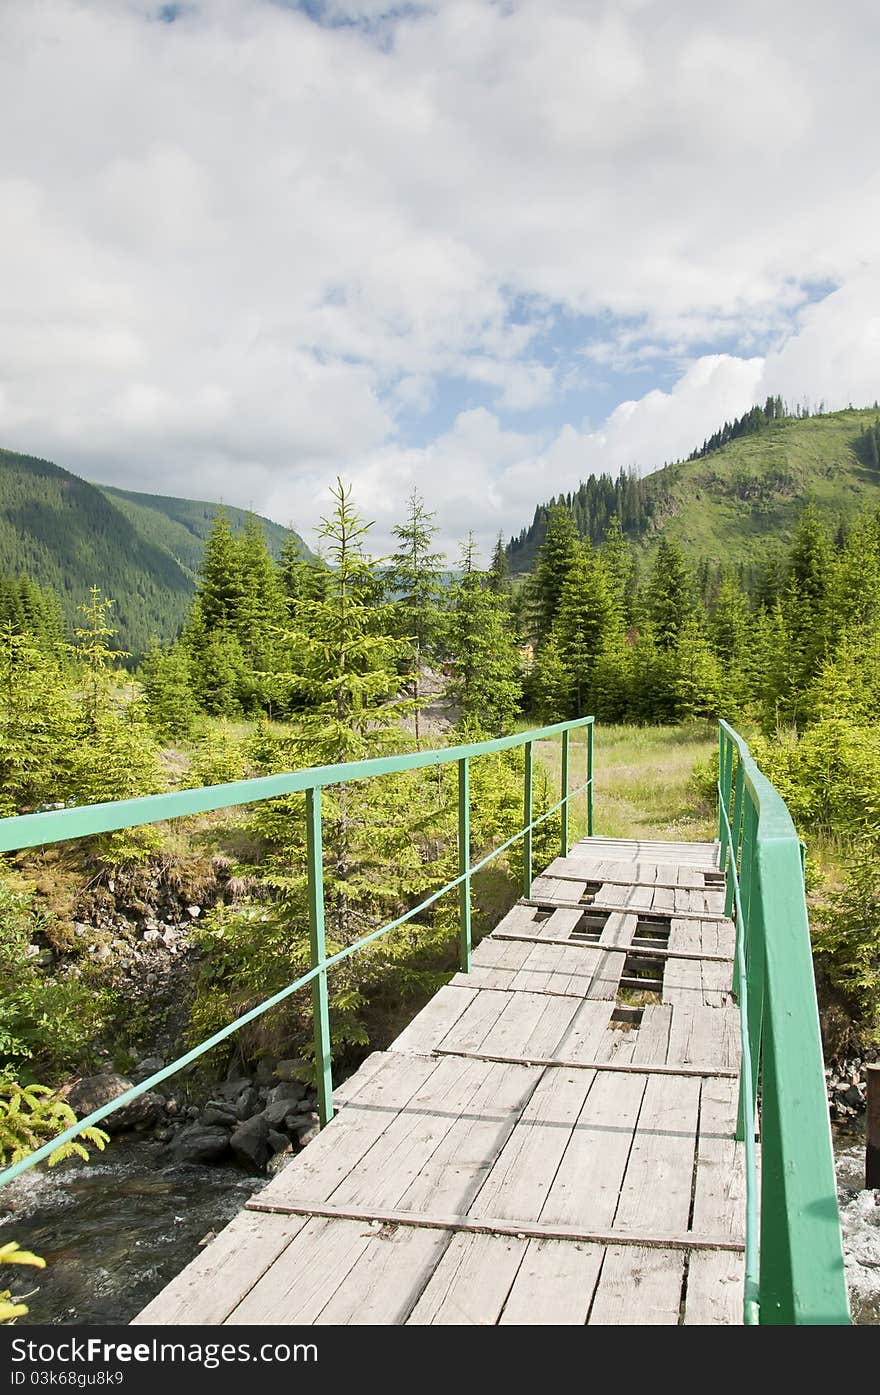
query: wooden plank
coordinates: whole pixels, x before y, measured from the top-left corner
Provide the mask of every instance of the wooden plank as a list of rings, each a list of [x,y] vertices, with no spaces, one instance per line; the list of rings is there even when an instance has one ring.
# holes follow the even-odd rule
[[[699,1251],[689,1256],[684,1318],[684,1325],[743,1325],[744,1256],[722,1251]]]
[[[243,1210],[132,1320],[132,1325],[216,1325],[222,1323],[308,1222],[308,1216],[259,1214]]]
[[[400,1209],[360,1208],[335,1206],[331,1203],[298,1203],[294,1201],[271,1207],[255,1200],[252,1207],[257,1210],[307,1215],[317,1218],[355,1221],[360,1224],[397,1226],[402,1225],[467,1233],[513,1235],[517,1238],[556,1239],[575,1242],[588,1242],[607,1245],[689,1250],[717,1249],[741,1252],[743,1245],[723,1236],[659,1230],[642,1234],[629,1231],[555,1223],[542,1219],[538,1222],[522,1219],[510,1221],[495,1217],[479,1218],[461,1214],[444,1215],[425,1212],[408,1212]]]
[[[729,955],[707,955],[700,951],[692,951],[670,950],[664,946],[646,943],[638,944],[633,943],[628,948],[628,954],[638,956],[664,958],[690,958],[705,962],[717,962],[729,965],[733,962]],[[559,945],[564,947],[573,946],[584,949],[595,948],[595,942],[564,939],[539,938],[520,934],[507,936],[501,935],[494,931],[492,938],[509,938],[533,943]]]
[[[636,1039],[633,1050],[633,1064],[661,1064],[666,1062],[667,1057],[672,1014],[672,1007],[662,1004],[649,1004],[644,1007],[641,1022],[635,1033]]]
[[[590,986],[599,955],[595,948],[591,951],[582,944],[547,945],[540,942],[534,944],[522,967],[513,975],[509,986],[516,990],[555,993],[584,999]]]
[[[688,1004],[703,1005],[702,970],[700,962],[693,959],[682,959],[671,957],[666,960],[663,982],[662,1001],[675,1006]]]
[[[440,1057],[432,1077],[403,1110],[390,1121],[371,1147],[326,1196],[336,1206],[417,1209],[416,1193],[430,1201],[430,1193],[451,1184],[456,1206],[469,1200],[469,1189],[478,1187],[486,1169],[504,1143],[539,1076],[538,1070],[471,1059]],[[458,1141],[470,1132],[472,1141],[466,1158],[458,1156]],[[442,1146],[453,1129],[456,1143]],[[287,1174],[288,1168],[276,1180],[281,1181]]]
[[[659,1218],[676,1230],[687,1230],[690,1210],[701,1082],[694,1078],[655,1075],[648,1078],[642,1105],[614,1219],[615,1229],[638,1231],[645,1228],[655,1229]]]
[[[521,1239],[477,1234],[458,1234],[453,1239],[407,1320],[409,1325],[496,1325],[527,1248],[527,1242]]]
[[[563,1068],[545,1072],[471,1207],[470,1214],[476,1217],[495,1216],[510,1220],[520,1217],[538,1217],[595,1078],[594,1072]]]
[[[704,960],[701,965],[702,985],[702,1000],[705,1005],[713,1007],[724,1007],[729,1000],[732,989],[732,964],[726,964],[715,962],[709,962]]]
[[[498,1065],[492,1067],[457,1119],[450,1120],[436,1147],[410,1171],[406,1190],[401,1191],[398,1185],[403,1171],[396,1159],[388,1166],[394,1168],[395,1179],[394,1188],[385,1187],[378,1196],[396,1195],[395,1205],[409,1211],[451,1211],[464,1214],[479,1193],[523,1112],[541,1075],[540,1070],[517,1065]]]
[[[479,1048],[490,1054],[509,1055],[526,1057],[554,1055],[577,1011],[579,1000],[575,997],[557,997],[544,993],[529,993],[522,992],[509,995],[507,1005],[481,1043]]]
[[[579,1006],[569,1026],[558,1047],[557,1054],[569,1060],[579,1062],[589,1062],[595,1060],[597,1048],[607,1029],[614,1007],[614,1001],[602,1000],[586,1001]]]
[[[739,1069],[741,1056],[739,1012],[737,1007],[711,1008],[700,1003],[674,1004],[667,1058],[668,1064],[696,1064],[729,1067]]]
[[[347,1104],[340,1114],[258,1194],[262,1199],[272,1202],[294,1194],[301,1198],[326,1200],[341,1180],[351,1172],[384,1134],[389,1125],[438,1072],[441,1062],[432,1058],[383,1053],[382,1065]]]
[[[583,1325],[586,1321],[604,1253],[603,1247],[594,1244],[551,1240],[530,1240],[499,1319],[500,1325]]]
[[[368,1247],[373,1237],[370,1226],[362,1221],[313,1218],[226,1318],[227,1325],[302,1325],[314,1323]]]
[[[673,911],[665,890],[654,888],[637,888],[643,893],[640,897],[622,895],[618,897],[599,895],[586,906],[567,898],[533,896],[522,903],[527,907],[546,908],[551,904],[559,909],[583,911],[594,913],[625,911],[635,914],[653,914],[672,915]],[[696,910],[674,910],[675,917],[698,922],[705,922],[713,917],[703,908]],[[524,938],[523,934],[507,933],[499,926],[489,938]],[[618,888],[622,893],[633,888]],[[719,914],[718,919],[726,919],[723,914]],[[679,895],[671,891],[668,895]]]
[[[426,1004],[417,1015],[392,1043],[389,1050],[400,1053],[426,1055],[447,1034],[474,1000],[478,992],[476,988],[454,987],[448,983]]]
[[[607,1249],[588,1321],[590,1325],[677,1325],[679,1321],[685,1255],[676,1252],[644,1248],[625,1249],[615,1246]]]
[[[698,1230],[707,1223],[736,1239],[743,1239],[745,1234],[745,1162],[744,1145],[735,1141],[739,1089],[737,1081],[726,1079],[705,1079],[702,1086],[693,1205],[693,1228]]]
[[[526,1057],[495,1054],[488,1055],[482,1052],[449,1052],[448,1054],[508,1064],[516,1064],[553,1069],[557,1068],[617,1072],[649,1073],[667,1075],[682,1075],[700,1078],[716,1076],[738,1080],[739,1072],[731,1068],[694,1066],[689,1064],[683,1065],[672,1065],[651,1061],[633,1064],[601,1060],[576,1061],[564,1056],[544,1057]],[[638,1029],[634,1029],[633,1035],[638,1038]]]
[[[668,946],[671,953],[681,950],[690,955],[695,954],[701,954],[704,948],[703,939],[703,924],[700,918],[676,915],[671,918]]]
[[[626,1074],[598,1074],[582,1109],[540,1214],[540,1223],[601,1227],[604,1231],[611,1227],[646,1085],[646,1076]]]
[[[507,1005],[508,994],[490,989],[483,989],[438,1044],[442,1047],[471,1050],[478,1050],[486,1036]]]
[[[416,1297],[434,1272],[450,1242],[449,1233],[424,1228],[376,1226],[366,1247],[328,1301],[313,1320],[317,1325],[401,1325],[406,1322]]]

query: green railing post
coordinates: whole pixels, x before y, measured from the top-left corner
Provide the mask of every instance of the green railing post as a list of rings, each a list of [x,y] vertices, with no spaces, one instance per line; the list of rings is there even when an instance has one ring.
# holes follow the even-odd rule
[[[587,728],[587,779],[588,783],[587,794],[587,830],[588,836],[593,836],[593,778],[594,756],[594,727],[591,720]]]
[[[726,846],[725,837],[725,828],[723,812],[725,805],[725,791],[724,772],[726,757],[727,738],[723,728],[719,724],[718,735],[718,781],[719,797],[718,820],[718,839],[721,846],[719,865],[724,871]]]
[[[524,854],[523,871],[523,895],[527,898],[531,896],[533,843],[531,825],[533,817],[533,743],[528,740],[525,744],[524,786],[523,810],[524,814],[524,835],[523,850]]]
[[[313,969],[324,963],[326,955],[324,907],[321,787],[306,791],[307,868],[311,965]],[[315,1062],[319,1119],[322,1127],[332,1119],[334,1113],[332,1080],[327,973],[324,969],[312,980]]]
[[[561,748],[561,797],[564,801],[561,810],[561,830],[560,851],[563,858],[567,857],[569,849],[569,827],[568,804],[569,774],[569,733],[567,729],[562,735]]]
[[[471,921],[470,837],[469,816],[470,785],[469,772],[469,757],[464,757],[458,761],[458,853],[459,875],[464,877],[459,886],[460,954],[460,967],[463,972],[469,972],[471,967],[472,940]]]

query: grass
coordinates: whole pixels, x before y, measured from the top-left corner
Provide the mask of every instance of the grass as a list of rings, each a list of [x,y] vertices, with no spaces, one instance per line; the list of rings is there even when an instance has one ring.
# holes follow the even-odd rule
[[[696,767],[715,756],[717,738],[714,726],[697,722],[674,726],[643,727],[596,724],[594,751],[594,833],[606,837],[682,841],[712,841],[716,835],[715,808],[700,799],[691,782]],[[573,788],[585,780],[585,737],[579,732],[573,734],[570,761],[570,780]],[[561,779],[560,742],[538,742],[538,754],[555,782]],[[586,812],[583,797],[570,805],[570,832],[573,840],[586,835]]]

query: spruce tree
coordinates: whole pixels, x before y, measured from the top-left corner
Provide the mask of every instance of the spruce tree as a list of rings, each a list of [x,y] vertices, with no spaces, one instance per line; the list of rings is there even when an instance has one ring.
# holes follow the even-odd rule
[[[420,745],[420,675],[425,658],[429,656],[437,640],[441,625],[442,567],[444,556],[431,550],[438,530],[433,521],[435,515],[427,510],[418,491],[414,489],[407,502],[408,510],[405,520],[393,528],[399,547],[390,558],[384,581],[392,599],[394,630],[410,649],[409,686],[413,704],[416,745]]]
[[[678,544],[664,536],[659,542],[647,598],[647,608],[657,642],[661,648],[672,648],[694,609],[692,580],[681,549]]]
[[[462,550],[462,574],[452,589],[448,642],[454,661],[454,674],[451,687],[459,702],[463,724],[471,731],[498,734],[509,729],[520,706],[522,694],[521,661],[507,610],[501,598],[491,589],[487,575],[476,568],[474,543],[471,535]]]
[[[200,570],[197,588],[201,619],[206,631],[226,630],[231,632],[236,627],[242,592],[241,557],[227,514],[221,508],[216,514],[211,532],[207,540]]]
[[[548,637],[552,629],[566,577],[577,552],[578,534],[572,515],[564,506],[554,505],[549,512],[544,541],[539,551],[532,579],[532,592],[537,640],[539,644]]]
[[[574,716],[587,715],[592,695],[591,683],[596,660],[611,629],[620,623],[615,611],[613,594],[602,562],[588,540],[583,540],[575,553],[565,578],[558,602],[556,618],[552,632],[568,671]]]

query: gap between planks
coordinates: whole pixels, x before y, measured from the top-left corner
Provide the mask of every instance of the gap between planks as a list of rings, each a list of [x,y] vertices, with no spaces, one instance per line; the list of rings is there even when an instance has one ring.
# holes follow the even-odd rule
[[[367,1209],[316,1202],[279,1201],[275,1203],[261,1202],[258,1198],[247,1201],[245,1209],[280,1215],[298,1215],[361,1222],[373,1225],[398,1225],[477,1234],[507,1235],[523,1239],[550,1239],[611,1245],[631,1245],[654,1248],[743,1252],[745,1244],[728,1236],[697,1235],[686,1232],[670,1234],[643,1234],[622,1230],[604,1230],[519,1220],[512,1221],[491,1217],[479,1219],[463,1215],[439,1215],[401,1210]]]

